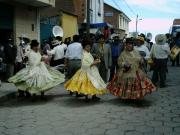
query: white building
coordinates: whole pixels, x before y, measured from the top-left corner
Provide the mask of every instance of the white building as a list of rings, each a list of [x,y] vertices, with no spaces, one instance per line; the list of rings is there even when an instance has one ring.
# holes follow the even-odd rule
[[[119,16],[119,29],[124,30],[127,35],[129,32],[129,25],[130,19],[123,13],[122,12]]]
[[[92,24],[99,23],[103,23],[104,17],[104,1],[102,0],[90,0],[90,23]]]

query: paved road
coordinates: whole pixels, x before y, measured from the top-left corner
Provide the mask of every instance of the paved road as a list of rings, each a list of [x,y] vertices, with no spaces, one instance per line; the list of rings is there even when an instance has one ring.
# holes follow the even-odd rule
[[[91,102],[87,103],[82,99],[77,99],[74,97],[70,97],[66,91],[64,90],[62,86],[57,87],[48,93],[48,101],[39,101],[33,102],[26,100],[17,100],[14,94],[8,95],[8,98],[0,98],[0,135],[180,135],[180,67],[175,67],[170,69],[168,76],[168,82],[169,86],[166,88],[160,89],[156,92],[146,97],[143,103],[130,103],[124,102],[117,98],[109,94],[103,96],[101,102]]]

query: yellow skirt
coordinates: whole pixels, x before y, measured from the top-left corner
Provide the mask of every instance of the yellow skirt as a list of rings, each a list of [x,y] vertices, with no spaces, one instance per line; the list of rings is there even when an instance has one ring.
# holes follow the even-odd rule
[[[65,83],[64,87],[69,91],[74,92],[78,92],[78,94],[93,95],[97,94],[101,95],[106,93],[106,90],[105,89],[101,90],[95,88],[92,83],[90,79],[88,77],[86,72],[81,70],[82,69],[78,70],[74,76],[69,80]]]

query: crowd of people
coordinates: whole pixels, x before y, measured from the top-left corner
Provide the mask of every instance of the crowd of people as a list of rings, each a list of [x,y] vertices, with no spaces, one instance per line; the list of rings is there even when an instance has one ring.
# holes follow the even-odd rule
[[[1,72],[5,72],[5,78],[0,78],[15,84],[18,90],[18,97],[34,97],[39,93],[41,93],[41,97],[44,98],[44,92],[64,82],[65,89],[69,91],[70,95],[74,94],[78,97],[84,97],[87,102],[90,96],[94,100],[101,100],[97,95],[102,95],[108,93],[108,92],[123,99],[142,100],[146,94],[156,91],[158,87],[162,88],[166,87],[166,83],[168,68],[167,64],[169,56],[171,52],[170,49],[175,45],[180,48],[180,34],[179,32],[173,40],[168,34],[158,34],[155,38],[155,43],[153,43],[143,34],[141,34],[136,37],[129,37],[124,39],[120,39],[118,34],[105,32],[105,34],[95,35],[91,33],[89,37],[76,35],[73,36],[73,42],[69,37],[63,42],[61,37],[57,36],[52,40],[43,40],[43,44],[40,46],[37,40],[30,41],[26,36],[19,37],[20,45],[15,46],[10,38],[6,46],[0,46],[0,54]],[[179,65],[179,53],[174,59],[171,59],[172,63],[172,66]],[[151,69],[153,72],[151,80],[147,74]],[[63,70],[57,70],[60,64]]]

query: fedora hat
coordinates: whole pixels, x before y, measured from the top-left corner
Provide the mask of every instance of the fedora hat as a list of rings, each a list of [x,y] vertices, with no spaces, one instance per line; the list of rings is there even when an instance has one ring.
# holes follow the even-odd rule
[[[165,35],[163,34],[158,34],[157,36],[156,34],[155,40],[156,44],[162,45],[166,43],[166,39],[167,40]]]

